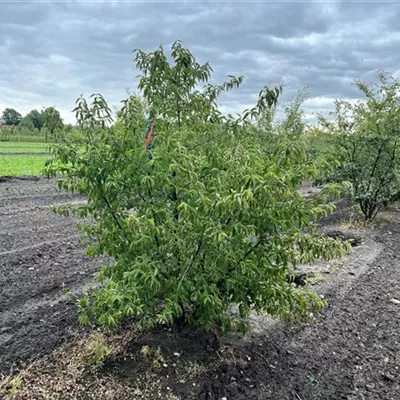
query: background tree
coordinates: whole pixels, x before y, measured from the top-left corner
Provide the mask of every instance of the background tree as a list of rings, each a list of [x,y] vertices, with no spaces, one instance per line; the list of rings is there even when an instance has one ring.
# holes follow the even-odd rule
[[[23,118],[31,121],[33,126],[37,129],[39,130],[43,127],[44,123],[44,119],[43,112],[39,112],[39,111],[35,109],[33,110],[32,110]]]
[[[43,110],[43,118],[44,122],[43,127],[46,128],[45,135],[45,140],[47,143],[48,139],[48,133],[49,131],[52,136],[54,136],[55,131],[63,129],[64,124],[59,112],[55,107],[49,107]]]
[[[28,117],[26,116],[22,118],[20,124],[19,123],[19,128],[25,128],[29,130],[30,131],[34,131],[35,127],[32,120]]]
[[[7,108],[3,111],[1,119],[5,125],[9,125],[18,126],[21,121],[22,117],[20,113],[18,113],[15,109],[9,108]]]
[[[354,104],[344,101],[336,101],[335,110],[332,114],[335,118],[333,123],[321,118],[325,128],[330,132],[330,138],[335,145],[335,157],[340,161],[340,165],[335,172],[337,180],[349,180],[352,184],[352,197],[359,206],[366,220],[372,220],[377,214],[384,204],[392,200],[400,191],[399,175],[400,171],[400,80],[391,76],[385,72],[379,71],[377,83],[370,85],[357,81],[356,85],[365,97],[364,101],[359,101]]]

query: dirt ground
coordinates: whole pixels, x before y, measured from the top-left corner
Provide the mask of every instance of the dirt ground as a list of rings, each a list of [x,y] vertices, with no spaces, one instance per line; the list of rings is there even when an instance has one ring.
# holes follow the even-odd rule
[[[64,193],[56,189],[54,183],[44,178],[38,179],[2,179],[0,186],[0,373],[8,372],[18,361],[30,359],[46,353],[68,337],[76,325],[76,313],[64,295],[61,285],[65,284],[77,290],[90,280],[98,269],[99,261],[87,258],[80,244],[80,239],[75,230],[75,220],[59,216],[50,211],[50,205],[81,201],[78,196]]]
[[[367,229],[347,221],[351,211],[344,202],[337,213],[323,221],[323,230],[338,230],[361,237],[361,243],[342,259],[305,267],[306,272],[315,272],[312,289],[324,295],[329,304],[312,322],[291,326],[261,316],[253,316],[253,335],[242,338],[235,336],[225,337],[218,346],[213,336],[194,329],[161,328],[140,334],[126,327],[117,331],[104,333],[105,342],[114,348],[102,366],[89,368],[81,363],[90,343],[93,332],[77,334],[76,311],[63,295],[60,287],[63,281],[77,290],[93,276],[98,268],[99,260],[89,260],[80,247],[74,228],[75,221],[51,214],[47,205],[53,202],[65,202],[80,199],[57,192],[46,179],[35,182],[12,180],[0,183],[0,368],[3,373],[9,373],[12,366],[20,360],[47,354],[23,370],[14,381],[7,379],[0,384],[0,397],[19,399],[128,399],[281,400],[341,399],[354,400],[400,400],[400,216],[397,207],[384,211],[374,226]]]

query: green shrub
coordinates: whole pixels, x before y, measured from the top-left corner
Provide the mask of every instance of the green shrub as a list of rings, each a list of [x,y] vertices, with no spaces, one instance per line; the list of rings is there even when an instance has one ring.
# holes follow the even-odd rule
[[[366,220],[372,220],[377,214],[384,204],[396,199],[400,188],[399,179],[400,154],[399,150],[400,140],[400,80],[394,78],[383,72],[379,72],[377,85],[371,87],[361,82],[357,82],[356,84],[365,97],[365,101],[359,101],[354,104],[343,101],[337,101],[334,114],[335,119],[334,123],[323,120],[326,127],[330,130],[330,134],[336,146],[336,152],[335,156],[340,162],[340,167],[336,170],[337,180],[349,180],[352,184],[352,197],[360,207]]]
[[[90,366],[101,367],[104,363],[108,356],[112,353],[112,349],[107,343],[104,334],[98,332],[91,336],[84,353],[82,355],[83,361],[86,365]]]
[[[115,124],[109,128],[110,110],[101,95],[95,95],[90,106],[82,98],[78,100],[76,112],[85,137],[79,137],[59,146],[47,167],[48,175],[64,174],[59,186],[65,189],[78,191],[87,196],[88,204],[74,210],[79,215],[93,217],[94,223],[83,225],[91,241],[89,252],[93,255],[106,254],[114,258],[114,265],[104,265],[98,279],[101,284],[80,300],[81,321],[88,323],[94,319],[106,326],[118,324],[128,317],[135,317],[138,326],[153,326],[158,323],[170,324],[176,321],[198,324],[207,329],[218,327],[228,330],[238,326],[245,331],[250,310],[255,310],[291,319],[306,316],[325,304],[317,294],[293,287],[287,279],[301,263],[311,262],[320,257],[329,258],[344,253],[341,242],[320,235],[314,222],[334,209],[328,202],[330,194],[337,194],[337,187],[326,188],[317,199],[305,199],[298,190],[299,184],[317,175],[320,167],[308,159],[304,139],[298,129],[281,131],[272,148],[267,149],[264,132],[247,122],[247,118],[261,115],[276,103],[280,90],[264,88],[256,106],[238,119],[225,118],[218,113],[216,102],[219,93],[238,85],[205,86],[204,92],[197,91],[198,82],[209,79],[206,68],[196,63],[193,56],[178,43],[173,46],[173,67],[168,63],[162,49],[150,54],[138,53],[142,61],[138,66],[145,72],[139,84],[146,102],[132,95],[126,100]],[[144,147],[146,121],[145,112],[149,110],[159,117],[151,157]],[[298,126],[299,113],[290,108],[285,126]],[[232,303],[237,305],[238,313],[232,313]],[[239,82],[238,78],[230,77],[232,82]]]

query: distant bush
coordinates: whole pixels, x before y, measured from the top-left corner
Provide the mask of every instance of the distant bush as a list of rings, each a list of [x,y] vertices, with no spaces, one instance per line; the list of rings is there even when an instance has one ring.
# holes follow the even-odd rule
[[[354,104],[343,101],[336,101],[336,110],[332,113],[335,118],[333,123],[322,118],[325,129],[329,130],[329,137],[335,147],[331,154],[340,161],[340,166],[335,170],[337,180],[349,180],[352,184],[352,198],[360,207],[366,220],[372,220],[377,214],[383,205],[397,198],[400,188],[399,176],[400,158],[400,81],[383,72],[379,72],[378,77],[378,83],[371,87],[361,82],[355,83],[365,97],[365,101],[359,101]]]

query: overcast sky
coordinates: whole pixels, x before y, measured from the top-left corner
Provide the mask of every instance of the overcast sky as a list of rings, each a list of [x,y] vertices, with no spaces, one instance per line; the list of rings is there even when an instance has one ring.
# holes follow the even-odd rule
[[[266,84],[284,84],[287,99],[307,85],[310,89],[310,97],[305,104],[306,113],[325,112],[330,109],[335,98],[356,99],[360,94],[352,84],[355,78],[371,82],[377,69],[383,68],[396,75],[400,75],[400,2],[283,2],[196,2],[60,1],[0,1],[0,114],[5,107],[14,107],[23,114],[34,108],[57,106],[66,122],[76,122],[71,111],[79,94],[102,93],[111,105],[117,105],[126,95],[126,88],[135,89],[137,72],[133,64],[132,50],[136,48],[151,52],[162,43],[166,48],[179,38],[201,62],[209,61],[214,70],[214,80],[221,83],[227,74],[245,75],[246,79],[241,89],[222,99],[221,110],[238,112],[254,104],[259,90]]]

